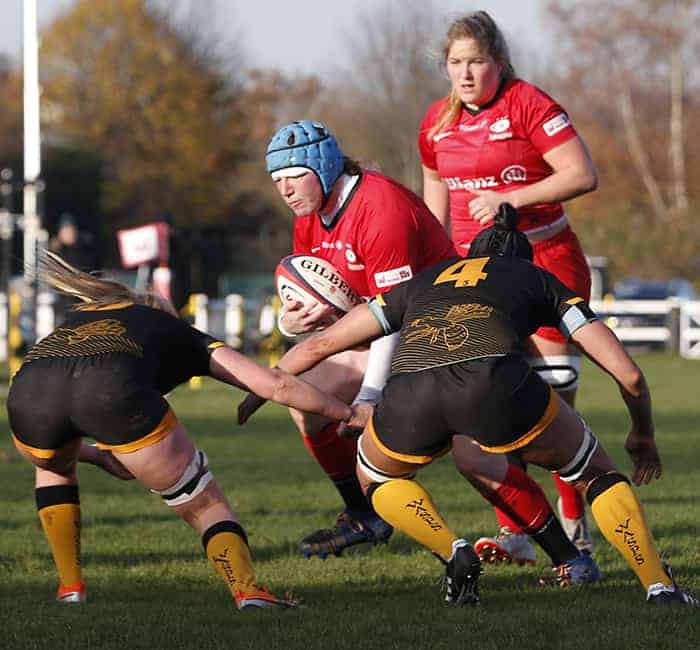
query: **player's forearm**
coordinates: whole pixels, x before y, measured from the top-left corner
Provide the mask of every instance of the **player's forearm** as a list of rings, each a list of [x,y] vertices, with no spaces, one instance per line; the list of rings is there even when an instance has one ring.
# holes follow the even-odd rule
[[[333,354],[332,340],[320,333],[312,336],[304,341],[296,345],[286,352],[280,360],[276,367],[292,375],[298,375],[310,369],[329,356]]]
[[[507,201],[517,208],[540,204],[564,202],[594,190],[597,186],[597,178],[592,170],[585,168],[572,167],[560,170],[536,183],[521,187],[505,194]]]
[[[641,435],[652,437],[654,434],[654,429],[650,393],[644,376],[640,370],[637,378],[631,385],[618,383],[622,397],[627,407],[632,423],[634,430]]]
[[[651,400],[649,390],[643,373],[626,351],[613,332],[601,321],[595,321],[587,324],[574,332],[572,339],[583,351],[586,355],[614,379],[618,385],[621,395],[626,405],[635,428],[641,435],[653,435],[653,423],[651,411]]]
[[[276,379],[269,395],[260,395],[278,403],[306,412],[316,413],[334,420],[348,420],[352,415],[352,410],[347,404],[321,391],[310,384],[279,369],[272,369]]]
[[[366,369],[360,390],[354,401],[355,403],[366,402],[377,403],[383,388],[390,374],[391,362],[395,350],[399,340],[399,333],[397,332],[377,339],[371,344]]]
[[[289,373],[296,375],[309,369],[330,356],[379,337],[383,334],[383,330],[369,310],[367,303],[355,307],[338,321],[323,331],[308,338],[301,343],[295,346],[284,355],[277,366]]]

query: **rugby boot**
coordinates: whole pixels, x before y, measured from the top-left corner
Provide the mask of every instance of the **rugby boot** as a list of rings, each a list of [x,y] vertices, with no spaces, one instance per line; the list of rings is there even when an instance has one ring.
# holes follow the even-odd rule
[[[323,559],[330,555],[340,556],[345,549],[361,544],[369,544],[373,545],[387,542],[394,529],[374,512],[356,513],[346,510],[339,515],[333,528],[319,530],[302,539],[300,543],[300,550],[304,557],[318,556]]]
[[[578,556],[552,568],[553,576],[544,576],[539,579],[540,584],[544,586],[552,585],[556,585],[563,588],[597,582],[604,578],[597,564],[590,554],[585,552],[579,552]]]
[[[650,586],[647,590],[647,595],[646,599],[648,603],[659,606],[676,605],[684,605],[692,607],[700,607],[700,600],[691,593],[681,590],[676,583],[669,564],[664,561],[664,568],[667,574],[672,581],[672,585],[669,588],[661,583],[656,583]]]
[[[503,527],[497,536],[479,538],[473,546],[482,561],[490,563],[504,562],[509,563],[513,562],[519,565],[534,565],[537,560],[537,555],[528,535],[524,534],[512,533],[509,528]]]
[[[86,602],[87,594],[84,582],[81,582],[76,585],[67,586],[60,585],[57,592],[56,599],[57,602],[73,604],[81,604]]]
[[[563,512],[562,500],[560,496],[557,500],[557,508],[561,524],[567,536],[577,549],[585,552],[592,553],[593,549],[593,541],[589,529],[585,512],[581,518],[575,519],[566,518]]]
[[[445,595],[445,602],[455,605],[475,604],[479,602],[478,579],[482,572],[480,559],[472,546],[465,539],[457,539],[453,544],[453,551],[451,559],[446,563],[443,584]]]
[[[264,587],[252,584],[249,590],[236,591],[234,597],[238,609],[241,610],[248,608],[292,608],[297,606],[302,602],[299,598],[294,596],[290,593],[285,593],[282,599],[269,591]]]

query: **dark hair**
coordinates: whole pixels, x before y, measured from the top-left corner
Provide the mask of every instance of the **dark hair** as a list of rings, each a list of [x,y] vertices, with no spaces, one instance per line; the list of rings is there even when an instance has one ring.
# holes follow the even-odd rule
[[[502,203],[495,217],[494,224],[477,235],[471,244],[469,251],[469,257],[497,256],[522,258],[532,261],[533,257],[532,247],[526,236],[516,228],[519,216],[517,211],[510,203]]]
[[[362,171],[362,167],[359,161],[350,158],[346,156],[343,161],[343,173],[350,175],[359,175]]]

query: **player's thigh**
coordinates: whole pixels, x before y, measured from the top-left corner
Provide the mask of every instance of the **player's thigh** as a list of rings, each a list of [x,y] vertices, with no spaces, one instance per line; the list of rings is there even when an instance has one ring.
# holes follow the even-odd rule
[[[183,425],[176,421],[169,433],[155,442],[127,451],[112,451],[116,458],[143,484],[150,489],[157,490],[165,490],[178,482],[187,466],[191,461],[196,451]]]
[[[507,474],[508,464],[506,456],[502,454],[494,454],[484,451],[473,438],[463,435],[455,435],[452,439],[452,452],[455,463],[460,473],[468,479],[475,478],[492,487],[497,483],[501,483]]]
[[[574,409],[561,399],[555,396],[558,401],[558,410],[556,416],[544,430],[525,447],[521,449],[521,456],[525,461],[552,471],[557,471],[576,462],[577,458],[581,463],[588,462],[584,476],[593,478],[599,474],[615,470],[615,466],[605,450],[597,441],[583,420]],[[590,454],[589,444],[594,451]]]
[[[347,403],[351,403],[359,391],[367,365],[368,351],[349,350],[330,357],[302,375],[301,378],[327,393],[332,395]],[[308,434],[316,433],[327,424],[330,420],[321,416],[304,412],[294,409],[290,409],[290,413],[294,422],[300,430]]]

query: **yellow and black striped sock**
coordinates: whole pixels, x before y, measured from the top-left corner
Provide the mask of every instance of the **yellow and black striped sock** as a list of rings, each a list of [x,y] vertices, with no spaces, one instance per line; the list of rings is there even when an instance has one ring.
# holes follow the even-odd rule
[[[81,518],[78,485],[61,485],[35,488],[35,496],[39,517],[53,555],[54,560],[62,587],[79,587],[82,583],[82,573],[80,559],[80,540]]]
[[[250,591],[255,589],[255,574],[245,532],[243,528],[238,523],[231,521],[222,521],[208,528],[202,535],[202,542],[207,556],[214,569],[222,576],[233,596],[238,592]]]
[[[662,563],[645,519],[642,507],[625,477],[617,473],[610,473],[595,479],[588,489],[587,498],[591,506],[591,510],[600,530],[606,538],[621,554],[635,573],[646,590],[651,584],[661,583],[669,587],[672,582],[664,570]]]
[[[452,543],[458,538],[449,528],[438,512],[428,492],[415,480],[396,479],[383,483],[373,485],[369,495],[375,511],[386,521],[397,529],[405,533],[432,551],[447,562],[452,554]]]

